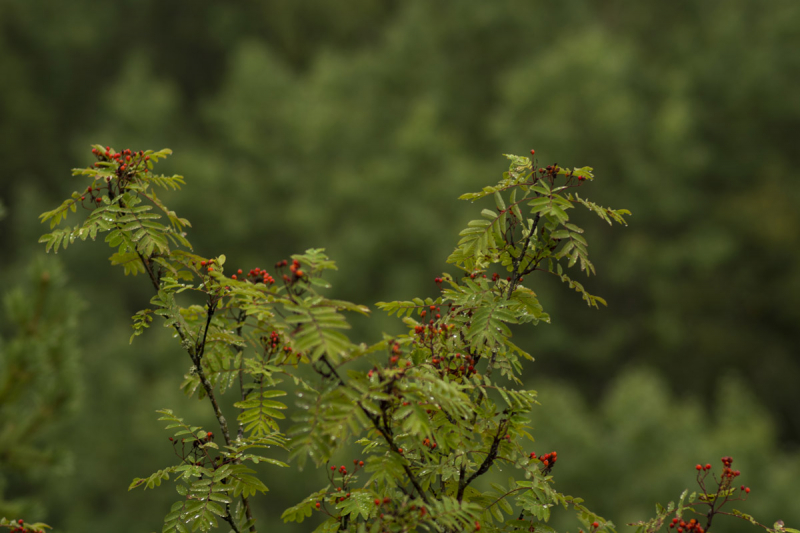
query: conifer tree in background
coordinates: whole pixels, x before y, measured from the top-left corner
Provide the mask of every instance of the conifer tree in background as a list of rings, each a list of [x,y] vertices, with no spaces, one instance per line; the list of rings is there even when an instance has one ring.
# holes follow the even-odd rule
[[[70,453],[58,437],[70,428],[69,423],[80,397],[82,382],[79,366],[78,333],[84,302],[66,286],[66,278],[58,261],[40,258],[29,265],[20,283],[3,294],[2,323],[0,327],[0,517],[42,516],[45,503],[36,494],[47,481],[71,469]],[[32,523],[27,526],[36,530],[44,524]]]
[[[579,294],[589,306],[606,305],[566,273],[572,267],[594,274],[583,229],[571,222],[570,208],[583,207],[609,224],[624,223],[629,211],[606,208],[590,201],[578,190],[594,178],[591,168],[539,167],[533,157],[508,156],[512,164],[497,184],[461,196],[465,201],[494,200],[465,228],[448,262],[459,272],[434,278],[439,296],[376,304],[380,309],[400,317],[408,330],[371,345],[355,343],[343,332],[350,328],[345,313],[370,314],[368,307],[328,297],[325,273],[337,267],[319,248],[278,261],[273,268],[229,266],[224,255],[208,257],[194,253],[185,233],[190,224],[162,203],[157,190],[181,188],[183,177],[154,174],[154,164],[172,152],[119,150],[97,145],[92,150],[98,161],[90,168],[74,170],[88,185],[41,218],[53,231],[40,239],[50,251],[102,234],[114,251],[110,263],[123,267],[126,274],[146,276],[153,288],[152,307],[135,314],[132,339],[146,330],[157,315],[175,333],[192,366],[181,387],[189,395],[207,401],[218,423],[215,429],[192,425],[168,408],[159,411],[171,434],[176,463],[130,485],[151,488],[173,480],[179,496],[165,519],[163,532],[226,529],[237,532],[258,530],[252,511],[252,497],[269,489],[250,466],[262,463],[284,468],[291,467],[274,456],[277,449],[287,448],[290,461],[301,468],[308,459],[329,474],[327,485],[283,513],[283,520],[301,522],[316,513],[323,518],[316,531],[393,532],[420,531],[548,531],[552,511],[572,507],[586,531],[615,531],[614,525],[585,507],[582,499],[558,492],[552,474],[560,460],[557,451],[536,450],[528,425],[536,403],[536,392],[523,388],[519,377],[525,363],[534,359],[512,340],[512,329],[550,321],[530,285],[540,275],[554,276]],[[732,513],[770,531],[798,532],[777,524],[770,529],[726,504],[746,498],[751,489],[733,485],[740,473],[725,456],[720,473],[713,473],[711,464],[696,465],[699,492],[683,494],[677,505],[658,507],[655,519],[637,524],[640,531],[656,531],[663,526],[694,533],[709,531],[716,515]],[[330,464],[336,452],[352,441],[362,448],[351,464]],[[289,425],[284,420],[282,395],[295,394],[299,408]],[[483,476],[502,467],[513,475],[506,484],[483,484]],[[88,216],[74,227],[56,228],[79,207]],[[234,412],[226,412],[220,394],[235,394]],[[3,520],[0,524],[25,532],[39,528]]]

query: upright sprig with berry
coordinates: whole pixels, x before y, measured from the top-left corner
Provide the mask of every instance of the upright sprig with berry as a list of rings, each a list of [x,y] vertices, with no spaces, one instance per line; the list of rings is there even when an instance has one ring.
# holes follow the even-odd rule
[[[800,533],[800,530],[785,527],[782,521],[776,521],[772,527],[760,523],[753,517],[736,509],[723,510],[728,503],[747,500],[752,489],[744,485],[735,486],[735,480],[741,475],[740,471],[732,468],[733,458],[725,455],[721,460],[723,467],[718,477],[713,471],[710,463],[696,465],[696,481],[700,491],[690,492],[686,489],[681,495],[677,504],[670,502],[667,506],[657,505],[657,515],[652,519],[629,524],[637,527],[637,533],[652,533],[658,531],[666,524],[670,530],[680,533],[706,533],[710,531],[716,516],[729,516],[744,520],[771,533]]]
[[[306,386],[294,371],[300,365],[315,365],[323,358],[337,365],[354,347],[341,331],[349,327],[340,311],[369,313],[366,307],[324,297],[317,291],[331,286],[321,276],[336,265],[320,250],[312,250],[275,263],[275,277],[262,267],[239,269],[229,277],[225,274],[226,256],[206,257],[194,253],[184,230],[191,224],[167,208],[155,189],[178,190],[184,183],[183,177],[154,174],[154,164],[170,154],[171,150],[149,151],[117,150],[97,145],[91,150],[98,161],[89,168],[73,170],[73,176],[88,177],[90,182],[55,209],[41,215],[42,222],[49,222],[52,232],[41,237],[48,251],[64,249],[74,242],[106,233],[105,241],[112,247],[111,264],[122,266],[126,275],[146,274],[155,292],[149,308],[134,314],[132,339],[149,328],[155,316],[163,317],[163,325],[174,330],[192,364],[181,385],[187,395],[207,400],[218,422],[219,434],[187,424],[169,409],[158,411],[175,435],[169,439],[175,449],[176,462],[147,477],[135,479],[130,487],[153,488],[173,476],[179,497],[165,520],[164,531],[211,530],[223,522],[234,531],[257,531],[248,498],[268,488],[246,464],[264,463],[285,467],[286,463],[264,454],[265,450],[286,447],[286,438],[279,425],[287,406],[277,399],[287,394],[280,386],[287,377],[292,386]],[[231,428],[218,395],[237,389],[236,428]],[[80,206],[88,215],[74,227],[61,229],[59,225]]]
[[[493,197],[496,209],[482,209],[482,218],[469,222],[449,260],[462,274],[458,276],[445,273],[435,278],[438,297],[376,304],[380,308],[403,319],[409,331],[356,351],[338,363],[323,358],[316,367],[323,383],[303,393],[305,410],[298,418],[298,423],[291,431],[293,454],[327,460],[334,444],[357,438],[366,457],[364,489],[375,494],[371,510],[367,502],[360,510],[362,516],[344,509],[328,518],[319,531],[357,530],[355,522],[370,523],[370,531],[524,531],[545,528],[554,507],[573,507],[586,527],[613,529],[613,525],[586,508],[580,499],[559,493],[553,486],[551,472],[558,458],[557,451],[538,456],[524,445],[536,394],[520,387],[523,362],[534,358],[512,341],[512,326],[550,321],[525,278],[539,271],[556,276],[580,293],[590,306],[605,303],[567,275],[565,270],[577,264],[588,273],[594,273],[582,229],[571,222],[568,209],[584,206],[606,221],[623,223],[628,211],[604,208],[579,196],[576,190],[594,177],[591,168],[536,167],[531,158],[510,156],[511,166],[498,184],[461,197],[470,201]],[[510,479],[509,484],[478,488],[480,479],[501,463],[519,470],[522,479]],[[286,520],[303,520],[316,504],[311,497],[283,513]],[[363,371],[343,367],[358,360],[368,360],[370,369]],[[337,410],[337,417],[326,420],[325,412]]]

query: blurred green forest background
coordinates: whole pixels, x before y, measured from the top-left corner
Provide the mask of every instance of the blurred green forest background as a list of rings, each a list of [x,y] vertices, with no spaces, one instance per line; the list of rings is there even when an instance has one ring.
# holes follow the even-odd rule
[[[666,502],[694,483],[693,465],[731,454],[754,494],[740,507],[763,521],[800,525],[800,174],[800,4],[796,0],[546,1],[289,0],[99,1],[1,0],[0,10],[0,233],[3,304],[0,337],[0,513],[49,522],[59,531],[127,532],[160,531],[162,518],[177,495],[171,487],[126,493],[130,480],[167,465],[172,451],[154,409],[169,407],[195,424],[213,425],[207,405],[183,397],[178,386],[190,363],[167,329],[155,328],[129,346],[130,316],[149,302],[150,284],[109,267],[104,243],[86,243],[44,260],[37,215],[85,184],[69,170],[91,164],[90,142],[134,149],[170,147],[176,152],[161,170],[185,175],[188,185],[166,201],[194,224],[190,237],[200,255],[226,254],[232,268],[266,267],[307,247],[324,247],[339,264],[334,295],[364,304],[436,294],[435,278],[475,208],[456,197],[496,181],[508,166],[501,154],[536,150],[540,163],[594,167],[598,180],[586,190],[593,201],[633,211],[629,228],[611,230],[596,219],[585,225],[599,276],[586,280],[587,289],[608,299],[609,309],[589,310],[576,294],[545,279],[530,280],[554,322],[519,332],[519,342],[537,358],[527,377],[543,403],[533,425],[537,452],[559,450],[556,484],[620,525],[649,517],[656,501]],[[323,483],[321,472],[271,469],[263,471],[270,493],[257,499],[257,511],[269,531],[306,532],[310,523],[280,525],[279,514]],[[375,341],[382,331],[399,332],[399,322],[377,315],[355,325],[353,340]],[[725,523],[726,531],[753,530],[739,523]]]

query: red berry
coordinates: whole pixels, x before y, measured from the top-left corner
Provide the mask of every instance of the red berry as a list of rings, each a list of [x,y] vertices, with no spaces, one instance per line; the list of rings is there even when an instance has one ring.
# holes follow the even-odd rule
[[[316,502],[315,505],[315,506],[318,510],[321,506],[320,502]]]
[[[81,201],[85,200],[85,196],[82,196],[80,197]]]
[[[745,488],[745,493],[749,494],[750,492],[750,488],[748,487]]]
[[[386,497],[383,499],[383,503],[386,504],[390,503],[390,498]]]
[[[711,464],[706,464],[705,467],[706,470],[710,470],[712,468]]]
[[[594,528],[598,528],[599,527],[599,523],[595,521],[595,522],[592,523],[592,525]]]
[[[211,432],[207,432],[207,435],[206,435],[208,439],[211,439],[213,437],[213,433]]]
[[[702,466],[699,464],[696,465],[696,470],[700,471],[701,469],[702,471]]]
[[[398,453],[402,454],[403,452],[403,448],[398,448]]]
[[[359,461],[359,466],[362,467],[364,466],[364,462],[363,461]]]
[[[374,501],[374,503],[376,506],[381,504],[381,500],[376,498]]]
[[[533,149],[530,150],[531,155],[534,155],[535,154],[535,150]]]
[[[235,274],[230,277],[234,280],[237,280],[237,275]]]
[[[102,201],[102,199],[103,198],[100,197],[96,198],[96,202],[99,203],[103,202]]]

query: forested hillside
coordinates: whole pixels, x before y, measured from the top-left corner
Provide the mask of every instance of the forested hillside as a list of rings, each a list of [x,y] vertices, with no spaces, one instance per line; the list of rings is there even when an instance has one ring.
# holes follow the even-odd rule
[[[556,283],[541,279],[538,291],[554,323],[519,332],[517,342],[537,357],[527,379],[540,393],[541,417],[532,421],[544,449],[558,448],[563,492],[578,492],[618,525],[640,519],[688,482],[683,466],[735,454],[756,493],[751,514],[800,522],[800,410],[800,329],[800,174],[800,98],[800,4],[793,0],[520,2],[507,0],[446,2],[357,0],[138,2],[7,0],[0,4],[0,177],[0,257],[7,303],[0,322],[0,364],[9,361],[19,328],[9,281],[24,272],[40,272],[38,237],[43,231],[36,216],[76,188],[67,169],[91,164],[86,155],[90,143],[175,150],[164,171],[184,174],[187,185],[171,206],[193,222],[193,243],[203,255],[227,254],[228,262],[250,268],[314,247],[324,247],[340,267],[334,279],[338,297],[365,304],[429,293],[469,214],[456,195],[491,181],[508,166],[501,153],[535,150],[541,162],[590,165],[606,185],[593,194],[597,202],[630,208],[632,225],[614,234],[594,231],[593,262],[603,275],[581,281],[610,304],[598,313]],[[99,244],[59,252],[65,274],[86,305],[66,346],[81,353],[69,400],[78,402],[35,438],[58,457],[57,468],[32,473],[1,453],[10,447],[0,419],[0,501],[66,531],[158,531],[171,497],[167,492],[125,493],[131,479],[149,472],[172,452],[148,444],[167,437],[153,411],[169,405],[198,420],[211,417],[203,405],[183,398],[177,378],[189,368],[167,331],[155,328],[129,346],[130,316],[151,298],[145,284],[105,267],[105,248]],[[256,510],[277,531],[307,531],[308,525],[279,525],[280,512],[307,494],[317,474],[309,470],[308,479],[276,475],[269,505]],[[377,341],[382,331],[360,326],[352,338]],[[382,330],[398,327],[387,317]]]

